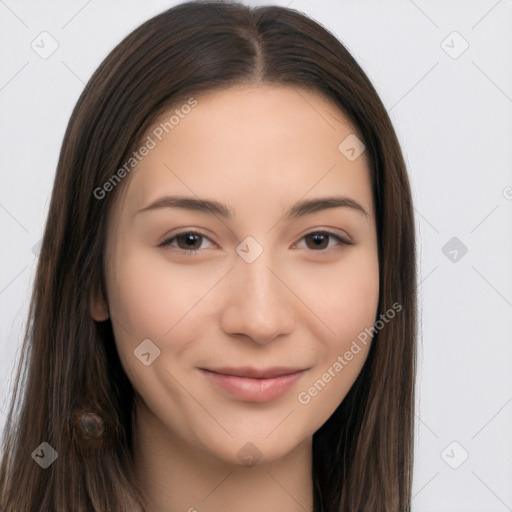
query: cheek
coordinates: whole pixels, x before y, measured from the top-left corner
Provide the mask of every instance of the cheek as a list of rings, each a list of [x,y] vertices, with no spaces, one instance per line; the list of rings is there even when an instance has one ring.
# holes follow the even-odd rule
[[[124,257],[119,259],[115,266],[115,274],[112,279],[110,285],[109,297],[111,316],[122,328],[121,334],[124,339],[127,335],[133,339],[144,338],[150,338],[165,329],[164,320],[162,316],[162,295],[166,287],[164,276],[160,276],[160,281],[155,279],[158,269],[153,265],[149,265],[142,254],[134,254],[126,253]],[[173,308],[169,308],[170,315]],[[171,320],[169,316],[167,323]]]
[[[347,272],[340,278],[344,281],[338,285],[338,309],[332,308],[330,320],[334,326],[333,330],[337,333],[327,351],[329,355],[328,367],[330,368],[333,363],[340,362],[338,356],[342,356],[343,370],[337,364],[338,373],[345,376],[337,380],[342,392],[348,391],[346,384],[341,385],[340,380],[351,385],[356,378],[363,365],[369,350],[371,339],[366,333],[375,324],[379,298],[379,275],[378,258],[375,253],[368,252],[367,254],[362,254],[352,266],[347,267]]]
[[[154,253],[127,246],[125,248],[119,247],[119,254],[109,276],[108,285],[109,307],[112,320],[116,346],[124,369],[136,390],[150,402],[167,399],[176,402],[174,406],[178,407],[180,394],[173,388],[173,379],[164,369],[173,367],[175,359],[187,345],[189,337],[194,338],[197,324],[192,322],[194,306],[206,291],[202,289],[206,283],[201,283],[199,279],[194,279],[190,272],[176,266],[174,270],[164,258],[155,258]],[[144,362],[143,354],[150,353]]]
[[[375,253],[369,252],[347,260],[335,271],[329,269],[329,276],[318,276],[317,283],[323,283],[323,287],[317,287],[310,297],[318,315],[329,328],[317,332],[317,338],[323,342],[319,363],[297,395],[297,400],[309,421],[313,432],[329,418],[347,394],[357,378],[366,360],[371,344],[370,328],[374,327],[379,297],[379,276],[378,259]]]
[[[173,265],[164,257],[155,257],[155,252],[131,247],[127,244],[123,251],[120,246],[117,258],[108,282],[109,306],[112,320],[116,346],[125,371],[136,388],[142,395],[144,389],[153,391],[172,382],[164,368],[176,368],[177,362],[193,341],[201,338],[207,318],[204,311],[205,297],[222,275],[222,269],[213,270],[205,266],[201,269],[194,265]],[[147,367],[137,356],[145,353],[149,350],[152,362]],[[158,358],[152,359],[155,353]]]
[[[206,281],[195,273],[189,268],[170,265],[164,258],[156,258],[150,252],[140,251],[127,251],[115,266],[115,274],[110,284],[109,301],[112,315],[117,318],[131,338],[150,338],[161,339],[179,322],[187,321],[186,315],[206,292],[211,279]]]
[[[304,289],[303,293],[307,296],[311,309],[322,322],[325,328],[321,337],[331,350],[341,348],[366,328],[373,325],[377,311],[379,296],[379,275],[378,256],[372,251],[360,251],[349,254],[336,265],[319,266],[314,275],[307,280],[309,291]]]

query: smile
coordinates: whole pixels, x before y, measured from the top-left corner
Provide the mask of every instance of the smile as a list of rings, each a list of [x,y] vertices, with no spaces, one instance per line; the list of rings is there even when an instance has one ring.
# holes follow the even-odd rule
[[[306,370],[276,368],[263,371],[246,368],[244,369],[220,369],[216,370],[200,369],[201,373],[211,382],[217,387],[219,387],[231,397],[244,401],[257,402],[266,402],[278,399],[283,395],[299,380]]]

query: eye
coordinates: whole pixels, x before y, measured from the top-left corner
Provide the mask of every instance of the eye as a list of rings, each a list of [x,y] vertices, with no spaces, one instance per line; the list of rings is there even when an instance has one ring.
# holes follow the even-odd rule
[[[158,247],[170,246],[172,248],[187,255],[193,255],[199,253],[202,239],[208,240],[214,245],[216,245],[209,237],[198,232],[189,231],[178,234],[161,242]],[[335,233],[328,231],[314,231],[302,237],[301,241],[306,240],[306,246],[316,252],[325,252],[326,249],[329,249],[329,239],[334,239],[338,244],[349,245],[353,245],[353,243]],[[327,246],[324,244],[327,240]],[[307,243],[310,239],[310,244]]]
[[[191,231],[189,232],[183,232],[161,242],[157,247],[170,246],[186,255],[194,255],[200,251],[196,250],[201,246],[200,240],[202,239],[211,240],[203,234],[196,232]],[[176,241],[178,246],[177,249],[173,242]]]
[[[316,252],[325,252],[325,249],[329,249],[329,238],[334,239],[340,245],[353,245],[353,243],[337,234],[329,231],[325,231],[314,231],[309,233],[304,236],[301,240],[306,240],[306,247],[312,249]],[[309,239],[311,242],[309,245],[307,242]],[[324,244],[327,240],[327,246]]]

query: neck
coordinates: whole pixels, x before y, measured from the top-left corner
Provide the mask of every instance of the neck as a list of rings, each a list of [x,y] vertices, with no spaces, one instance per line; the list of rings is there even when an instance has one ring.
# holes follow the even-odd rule
[[[230,463],[184,441],[156,418],[141,401],[137,406],[137,418],[134,436],[134,458],[135,468],[149,501],[147,512],[223,512],[227,511],[248,512],[301,512],[313,510],[312,461],[312,437],[308,438],[285,456],[267,463],[250,466]]]

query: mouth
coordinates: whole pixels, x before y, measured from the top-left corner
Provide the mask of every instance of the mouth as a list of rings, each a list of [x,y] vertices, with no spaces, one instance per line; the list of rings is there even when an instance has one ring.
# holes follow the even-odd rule
[[[264,369],[258,369],[251,367],[241,367],[237,368],[231,367],[225,367],[216,369],[200,368],[203,370],[208,371],[222,375],[228,376],[243,377],[253,379],[267,379],[290,375],[303,371],[305,370],[301,368],[273,367]]]
[[[283,395],[294,386],[295,382],[296,383],[308,369],[277,367],[262,369],[258,369],[247,367],[241,368],[223,368],[211,369],[199,368],[200,372],[212,383],[226,393],[231,398],[235,398],[243,401],[256,402],[266,402],[275,400]]]

